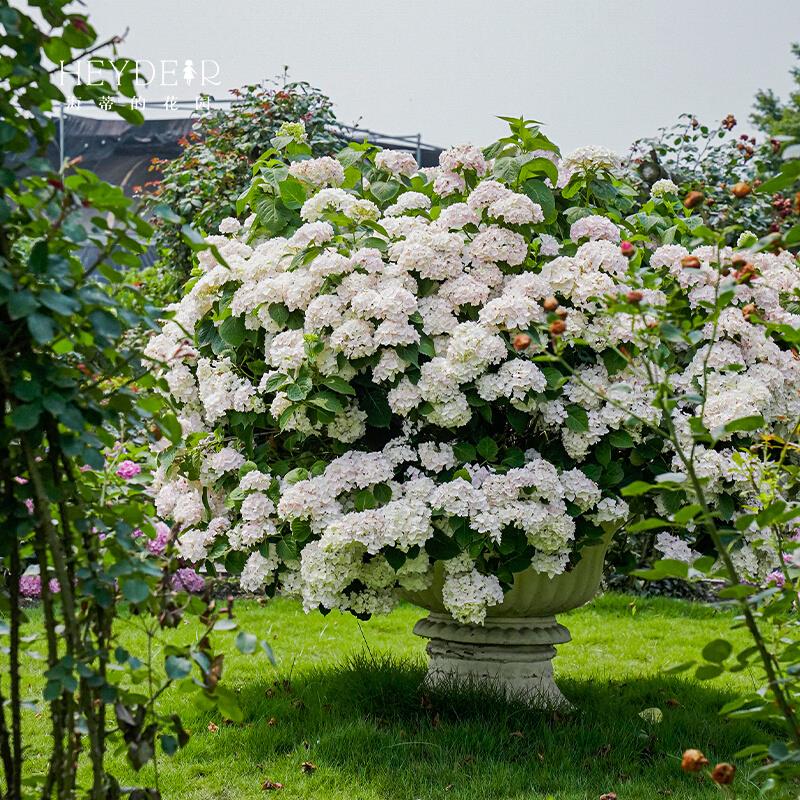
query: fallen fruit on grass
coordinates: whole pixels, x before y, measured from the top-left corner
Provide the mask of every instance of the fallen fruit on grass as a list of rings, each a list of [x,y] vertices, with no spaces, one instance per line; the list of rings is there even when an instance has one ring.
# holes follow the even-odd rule
[[[711,776],[714,782],[721,785],[727,785],[732,784],[735,776],[736,767],[728,762],[723,762],[716,765],[712,771]]]
[[[700,750],[694,749],[687,749],[683,754],[681,764],[681,768],[687,772],[699,772],[703,767],[708,765],[709,761]]]

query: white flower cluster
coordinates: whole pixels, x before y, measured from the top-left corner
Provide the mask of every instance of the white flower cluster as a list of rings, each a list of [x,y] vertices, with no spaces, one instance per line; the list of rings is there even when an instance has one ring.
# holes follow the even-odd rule
[[[474,464],[465,465],[471,480],[459,477],[437,481],[436,477],[457,464],[451,444],[424,441],[416,449],[403,440],[393,440],[380,453],[351,451],[331,462],[322,474],[283,487],[276,513],[286,520],[306,520],[317,537],[312,548],[305,547],[301,555],[301,594],[307,610],[321,605],[371,613],[392,607],[395,585],[408,590],[423,589],[429,580],[430,563],[422,548],[438,528],[446,533],[457,518],[469,522],[472,529],[498,542],[509,525],[522,530],[535,549],[541,570],[555,576],[566,568],[576,525],[566,506],[572,502],[583,512],[600,509],[601,491],[577,469],[563,474],[533,451],[526,452],[527,464],[500,474]],[[356,510],[353,505],[360,491],[386,485],[392,498],[377,508]],[[497,592],[492,592],[479,603],[474,596],[462,611],[455,599],[447,605],[454,615],[466,614],[475,622]],[[387,547],[411,555],[395,577],[379,554]],[[617,522],[625,515],[625,508],[605,509],[608,522]],[[483,586],[491,585],[474,577],[471,561],[469,582]],[[358,584],[358,593],[346,589]]]
[[[757,320],[794,327],[800,326],[800,315],[791,309],[792,299],[800,294],[800,272],[792,255],[786,251],[779,254],[761,253],[752,256],[725,248],[699,247],[691,253],[683,247],[669,245],[656,249],[650,264],[664,265],[688,292],[689,303],[696,308],[711,301],[722,291],[723,271],[735,279],[736,265],[746,265],[751,272],[745,281],[730,281],[733,298],[731,304],[721,312],[717,326],[707,325],[703,332],[709,344],[700,346],[684,371],[676,380],[676,388],[689,394],[695,394],[702,379],[706,381],[709,396],[703,410],[703,422],[723,440],[731,436],[723,430],[727,424],[742,417],[762,416],[771,429],[780,429],[800,417],[800,360],[789,350],[783,349],[770,338]],[[678,428],[684,428],[689,411],[678,414]]]
[[[651,187],[650,193],[652,198],[660,198],[670,194],[677,195],[679,191],[679,187],[672,180],[665,178],[655,181]]]
[[[316,187],[333,186],[340,186],[344,181],[344,170],[340,162],[328,156],[324,156],[319,158],[303,160],[292,163],[289,168],[289,174]]]
[[[621,157],[613,151],[605,147],[597,145],[586,145],[578,148],[566,156],[562,162],[562,168],[574,172],[594,172],[602,170],[611,171],[620,168],[622,161]]]
[[[392,150],[386,149],[380,151],[375,158],[375,165],[380,169],[385,170],[396,176],[403,176],[410,177],[417,173],[419,168],[415,158],[411,153],[401,150]]]
[[[464,623],[482,624],[488,607],[500,604],[504,595],[499,581],[494,575],[483,575],[476,570],[470,558],[461,556],[446,562],[445,575],[442,592],[443,603],[455,618]]]
[[[576,243],[585,238],[592,241],[601,240],[605,240],[616,243],[620,241],[620,234],[619,229],[612,221],[605,217],[597,215],[589,215],[580,218],[573,223],[570,229],[570,238]]]

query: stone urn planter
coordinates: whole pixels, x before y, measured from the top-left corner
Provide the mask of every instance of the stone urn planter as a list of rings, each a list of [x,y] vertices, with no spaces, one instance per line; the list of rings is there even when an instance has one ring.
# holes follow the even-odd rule
[[[442,602],[443,565],[436,563],[433,584],[424,592],[405,592],[404,599],[429,611],[429,615],[415,624],[414,633],[429,640],[427,647],[429,664],[425,682],[433,686],[454,681],[482,682],[506,692],[508,696],[523,699],[532,707],[564,710],[572,707],[553,680],[552,660],[556,654],[555,646],[571,640],[570,632],[554,618],[556,614],[583,606],[596,595],[601,581],[605,555],[614,532],[608,531],[601,543],[583,548],[581,559],[573,570],[553,578],[530,569],[516,574],[513,587],[506,594],[502,604],[489,608],[484,625],[466,624],[456,621],[448,614]]]

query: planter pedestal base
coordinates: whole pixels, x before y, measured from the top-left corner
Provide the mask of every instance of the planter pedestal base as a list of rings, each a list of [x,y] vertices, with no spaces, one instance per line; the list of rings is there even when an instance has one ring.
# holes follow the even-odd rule
[[[427,647],[429,662],[425,683],[432,686],[446,685],[453,682],[484,683],[505,692],[510,698],[521,699],[534,708],[566,710],[573,708],[554,682],[552,660],[556,653],[554,645],[568,642],[571,638],[568,630],[552,617],[487,617],[484,625],[462,624],[443,614],[432,613],[414,626],[414,633],[429,640]]]

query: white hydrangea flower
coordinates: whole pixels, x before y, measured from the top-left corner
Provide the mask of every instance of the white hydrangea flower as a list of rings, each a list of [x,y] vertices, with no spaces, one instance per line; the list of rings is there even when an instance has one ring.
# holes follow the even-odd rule
[[[679,187],[670,179],[665,178],[657,180],[651,187],[650,192],[652,198],[660,198],[670,194],[677,195],[679,191]]]
[[[587,145],[576,149],[562,159],[561,166],[565,171],[584,172],[604,170],[612,171],[620,168],[622,161],[621,157],[613,151],[605,147],[596,145]]]
[[[570,238],[577,243],[582,239],[587,238],[592,241],[601,240],[606,240],[612,242],[620,242],[620,236],[619,228],[606,217],[597,215],[589,215],[578,219],[570,226]]]
[[[227,234],[236,234],[241,228],[241,223],[236,218],[230,217],[226,217],[221,222],[218,227],[220,233],[224,235]]]
[[[547,234],[540,234],[539,238],[540,244],[539,254],[545,256],[558,256],[561,250],[559,242],[554,236]]]
[[[442,592],[443,602],[448,611],[455,619],[468,624],[483,625],[488,608],[503,603],[503,592],[498,579],[492,575],[483,575],[476,570],[469,556],[465,555],[445,562],[445,577]]]
[[[305,339],[302,331],[294,330],[288,330],[275,336],[269,346],[268,357],[269,363],[277,369],[283,371],[291,371],[302,365],[306,358],[305,349]]]
[[[490,204],[487,210],[489,216],[497,219],[501,219],[507,223],[518,225],[537,223],[544,221],[544,215],[541,206],[525,195],[516,193],[510,193]]]
[[[328,156],[292,162],[289,167],[289,174],[315,187],[333,186],[338,188],[344,181],[344,170],[340,162]]]
[[[280,562],[276,554],[271,553],[267,559],[257,550],[248,557],[240,576],[240,583],[244,591],[255,592],[261,589],[264,585],[272,580]],[[270,551],[274,551],[274,547],[270,546]]]
[[[398,216],[406,211],[423,210],[428,210],[431,206],[430,198],[419,192],[411,191],[407,191],[400,194],[395,203],[389,206],[384,213],[388,216]]]
[[[444,470],[453,468],[457,463],[452,446],[446,443],[425,442],[418,445],[418,450],[420,462],[425,469],[434,472],[440,472]]]

